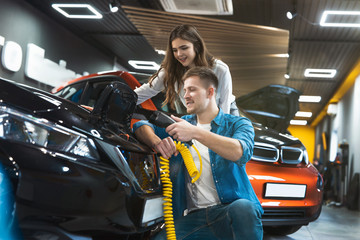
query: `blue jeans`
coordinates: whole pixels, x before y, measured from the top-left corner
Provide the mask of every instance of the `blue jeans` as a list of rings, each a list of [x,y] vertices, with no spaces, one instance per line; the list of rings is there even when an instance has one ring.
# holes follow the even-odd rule
[[[200,239],[209,240],[217,239],[224,240],[261,240],[263,237],[263,232],[261,218],[261,214],[255,204],[248,200],[244,199],[239,199],[229,204],[223,204],[214,206],[204,209],[197,210],[188,214],[188,215],[181,217],[175,221],[175,228],[177,240],[188,240],[193,239],[202,240]],[[164,229],[152,239],[156,240],[166,240],[166,231]]]

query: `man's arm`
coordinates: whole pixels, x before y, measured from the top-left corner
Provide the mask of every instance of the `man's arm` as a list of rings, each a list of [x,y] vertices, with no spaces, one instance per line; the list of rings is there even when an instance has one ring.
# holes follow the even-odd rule
[[[236,162],[237,161],[242,157],[243,153],[243,149],[239,141],[236,139],[219,135],[205,130],[195,126],[193,126],[197,128],[197,129],[194,133],[194,139],[206,146],[217,154],[226,159],[229,160]]]
[[[173,154],[177,155],[178,153],[175,145],[172,138],[171,137],[163,138],[165,139],[160,139],[155,133],[152,127],[151,127],[147,125],[142,125],[142,126],[136,129],[135,131],[135,135],[137,138],[139,140],[150,147],[153,148],[165,158],[170,158]]]
[[[239,140],[219,135],[205,130],[193,125],[182,119],[176,117],[172,117],[178,122],[167,127],[166,131],[174,138],[180,141],[189,141],[194,139],[206,146],[217,154],[226,159],[233,161],[238,161],[242,157],[243,153],[243,149],[239,141]]]

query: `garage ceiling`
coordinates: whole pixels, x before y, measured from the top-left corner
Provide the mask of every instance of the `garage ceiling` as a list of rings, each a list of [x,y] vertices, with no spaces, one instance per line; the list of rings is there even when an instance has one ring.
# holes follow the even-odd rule
[[[229,65],[233,79],[234,95],[239,96],[269,84],[282,84],[292,87],[301,91],[303,95],[315,95],[323,97],[320,103],[300,103],[300,111],[308,111],[313,113],[311,118],[295,118],[307,120],[308,124],[312,123],[325,107],[359,61],[360,51],[360,27],[324,27],[319,25],[323,10],[360,11],[360,1],[354,0],[233,0],[233,15],[216,16],[192,15],[165,12],[158,0],[149,1],[145,0],[118,0],[121,10],[113,14],[109,10],[110,0],[55,0],[51,1],[35,0],[24,0],[50,17],[83,39],[116,59],[130,71],[136,71],[126,61],[131,60],[139,60],[154,61],[160,64],[164,56],[159,54],[154,49],[165,50],[168,36],[171,29],[175,26],[182,23],[189,23],[195,25],[204,38],[208,48],[215,57],[221,59]],[[65,18],[51,7],[51,3],[89,3],[103,14],[103,18],[94,20]],[[304,76],[305,68],[320,69],[336,69],[337,73],[334,78],[309,78]],[[329,21],[349,21],[360,23],[360,17],[343,17],[329,17]],[[286,11],[292,11],[297,14],[291,21],[286,17]],[[280,57],[274,54],[288,53],[289,57]],[[284,74],[288,74],[291,78],[285,79]],[[208,0],[197,0],[200,2]]]

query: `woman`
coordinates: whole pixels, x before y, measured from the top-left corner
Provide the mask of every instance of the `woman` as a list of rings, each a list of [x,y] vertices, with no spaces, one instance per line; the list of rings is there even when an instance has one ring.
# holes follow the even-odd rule
[[[218,78],[219,82],[216,99],[218,106],[226,113],[230,113],[234,115],[239,115],[235,102],[235,97],[232,93],[232,80],[229,68],[225,63],[220,60],[214,58],[208,51],[202,38],[195,27],[191,25],[179,25],[172,30],[170,34],[165,57],[159,70],[151,77],[149,82],[134,90],[138,96],[138,100],[137,105],[156,95],[160,92],[166,89],[165,100],[163,104],[169,104],[171,108],[175,108],[175,103],[177,96],[178,96],[183,105],[186,106],[184,97],[182,77],[187,70],[195,66],[203,66],[211,68]]]

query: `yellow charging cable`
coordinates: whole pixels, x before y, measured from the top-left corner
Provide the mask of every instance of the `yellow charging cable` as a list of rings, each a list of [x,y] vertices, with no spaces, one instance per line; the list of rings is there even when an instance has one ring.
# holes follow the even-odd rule
[[[174,224],[172,202],[172,183],[170,179],[170,172],[169,159],[166,159],[160,156],[160,162],[161,174],[160,178],[163,185],[163,191],[164,201],[163,206],[164,218],[166,229],[167,240],[176,240],[175,226]],[[200,163],[200,173],[196,167],[189,149],[182,143],[174,141],[176,148],[182,156],[186,167],[192,180],[191,182],[193,183],[198,180],[201,175],[202,171],[202,163],[200,154],[197,149],[194,145],[192,145],[198,155]]]

